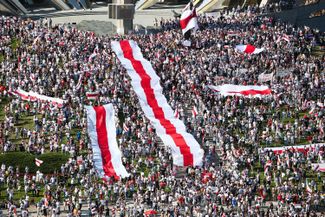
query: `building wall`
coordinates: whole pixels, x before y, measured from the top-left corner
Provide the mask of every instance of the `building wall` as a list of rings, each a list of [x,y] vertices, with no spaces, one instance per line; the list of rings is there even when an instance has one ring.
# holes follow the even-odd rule
[[[269,14],[271,16],[286,22],[291,23],[298,26],[308,26],[312,28],[316,28],[320,30],[321,31],[325,31],[325,16],[316,17],[310,18],[310,15],[314,12],[324,9],[325,9],[325,0],[320,0],[319,3],[314,4],[310,5],[302,6],[297,7],[290,10],[282,11]]]

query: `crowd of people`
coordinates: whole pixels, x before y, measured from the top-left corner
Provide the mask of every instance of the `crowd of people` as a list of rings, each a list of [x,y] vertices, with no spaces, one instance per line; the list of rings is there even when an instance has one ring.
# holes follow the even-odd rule
[[[0,172],[0,187],[5,189],[5,206],[13,217],[19,209],[22,216],[27,216],[30,209],[35,207],[39,216],[80,216],[85,210],[91,216],[143,216],[146,209],[152,209],[165,216],[317,216],[324,205],[325,180],[323,174],[312,167],[312,163],[324,163],[324,145],[305,153],[290,149],[292,145],[324,142],[325,56],[313,56],[312,51],[315,46],[325,46],[325,33],[313,29],[297,27],[260,15],[261,9],[257,7],[222,12],[220,17],[203,16],[199,17],[200,30],[191,35],[192,45],[188,47],[182,45],[183,37],[177,19],[160,21],[161,31],[156,34],[131,34],[123,36],[100,36],[65,25],[53,26],[45,19],[33,20],[4,16],[0,17],[0,57],[0,84],[5,87],[0,93],[3,100],[9,100],[4,109],[4,120],[0,125],[0,149],[3,154],[12,151],[28,152],[38,155],[48,152],[58,152],[69,153],[71,157],[56,174],[31,173],[27,167],[24,172],[3,163]],[[110,42],[121,38],[135,40],[141,48],[145,58],[149,60],[160,78],[163,92],[172,108],[179,111],[181,120],[205,150],[204,165],[196,168],[176,168],[172,163],[170,150],[162,144],[149,121],[144,116],[127,74],[110,48]],[[93,167],[91,147],[87,134],[87,118],[83,105],[114,103],[116,113],[118,143],[123,154],[123,163],[131,176],[122,180],[99,180]],[[236,96],[225,97],[210,90],[207,86],[220,84],[267,85],[273,90],[271,95],[258,98]],[[38,101],[28,102],[10,93],[18,88],[66,100],[65,104],[61,107]],[[234,47],[239,44],[252,44],[266,50],[256,56],[236,52]],[[282,154],[278,155],[262,148],[272,146],[289,146]],[[18,125],[25,116],[32,117],[33,129]],[[85,93],[97,91],[101,94],[96,101],[88,100]],[[273,75],[271,80],[263,82],[258,77],[264,73]],[[18,201],[14,201],[14,195],[23,188],[25,195]],[[41,201],[30,200],[30,192],[34,196],[42,196]],[[190,110],[197,107],[198,115],[193,117]],[[285,34],[290,40],[280,40]],[[20,140],[21,144],[13,143],[13,139]],[[13,38],[16,42],[19,46],[13,46]],[[265,163],[270,163],[266,170]],[[72,134],[74,128],[78,133]]]

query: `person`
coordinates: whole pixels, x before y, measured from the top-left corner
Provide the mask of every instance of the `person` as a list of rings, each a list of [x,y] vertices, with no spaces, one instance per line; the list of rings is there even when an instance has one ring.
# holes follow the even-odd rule
[[[130,212],[134,216],[143,214],[145,209],[157,209],[159,213],[165,210],[171,216],[258,215],[264,209],[261,203],[279,200],[279,207],[268,207],[275,215],[303,213],[292,209],[292,204],[302,203],[303,209],[311,213],[313,205],[324,203],[324,199],[318,197],[325,184],[317,179],[317,171],[311,170],[311,165],[324,162],[324,145],[303,151],[285,147],[280,155],[262,147],[274,145],[289,147],[296,144],[313,143],[323,144],[324,138],[324,56],[313,56],[311,51],[315,44],[324,44],[324,33],[310,28],[298,28],[265,16],[259,16],[265,10],[254,6],[249,8],[236,8],[220,17],[202,16],[198,17],[201,28],[192,39],[191,48],[180,45],[183,38],[178,20],[161,19],[160,32],[146,35],[136,34],[125,35],[125,39],[136,40],[143,51],[144,57],[149,60],[158,76],[168,103],[174,110],[179,109],[181,118],[188,132],[192,133],[207,153],[202,166],[175,173],[170,149],[165,147],[157,135],[151,123],[145,118],[127,73],[112,53],[110,41],[122,39],[118,36],[100,36],[63,25],[44,28],[42,20],[25,20],[21,18],[0,17],[1,30],[0,50],[5,59],[0,64],[0,83],[12,91],[20,89],[66,100],[62,106],[37,100],[28,103],[20,97],[4,94],[8,101],[3,110],[4,114],[0,127],[1,153],[15,150],[12,139],[19,127],[26,153],[53,152],[61,147],[61,152],[71,155],[70,160],[61,165],[60,172],[51,176],[39,172],[35,175],[30,168],[21,174],[10,165],[1,166],[2,185],[16,196],[18,182],[29,192],[41,188],[40,195],[46,194],[39,202],[39,212],[48,214],[55,209],[56,202],[66,202],[68,215],[79,215],[78,204],[84,200],[89,206],[89,216],[105,211],[112,215]],[[123,155],[123,164],[131,175],[128,179],[117,181],[110,179],[105,183],[98,179],[92,160],[93,155],[87,132],[87,116],[83,104],[103,104],[113,102],[117,113],[118,142]],[[224,84],[251,85],[268,85],[273,92],[266,97],[223,96],[210,90],[207,86]],[[235,51],[235,46],[244,43],[264,47],[265,51],[257,55],[242,54]],[[27,117],[32,119],[35,114],[38,121],[30,128],[20,127]],[[86,96],[87,91],[98,91],[101,95],[92,103]],[[259,81],[259,75],[263,73],[274,73],[271,81]],[[13,37],[22,42],[15,50],[11,45]],[[190,114],[193,106],[197,106],[198,114],[195,118]],[[306,180],[313,187],[312,192],[306,193]],[[98,55],[94,58],[88,59],[95,49]],[[280,38],[288,35],[289,42]],[[126,133],[122,132],[124,123],[127,128]],[[125,195],[130,195],[131,203]],[[58,197],[60,191],[64,197]]]

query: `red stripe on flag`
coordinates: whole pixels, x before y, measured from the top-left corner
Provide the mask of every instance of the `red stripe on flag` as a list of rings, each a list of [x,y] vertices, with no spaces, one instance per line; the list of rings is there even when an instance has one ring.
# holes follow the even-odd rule
[[[105,175],[109,177],[113,176],[117,179],[119,179],[115,171],[111,161],[111,154],[109,149],[108,138],[106,122],[106,111],[104,107],[102,106],[96,106],[98,107],[94,107],[94,109],[96,113],[96,129],[98,141],[98,143],[101,153],[103,168]]]
[[[180,23],[181,29],[185,29],[188,24],[192,18],[196,17],[196,12],[194,9],[191,14],[187,17],[183,19],[180,20]]]
[[[87,97],[96,97],[100,95],[98,93],[92,94],[93,93],[90,94],[86,94]]]
[[[130,47],[129,41],[125,40],[120,42],[121,48],[125,57],[131,62],[134,69],[141,79],[141,85],[143,89],[147,99],[148,105],[152,108],[155,118],[159,120],[161,126],[165,128],[167,134],[172,137],[175,144],[179,147],[181,152],[183,156],[184,166],[189,166],[193,165],[193,156],[188,145],[186,143],[182,135],[177,133],[174,125],[170,121],[166,119],[164,113],[162,109],[158,104],[157,100],[155,97],[154,91],[150,84],[151,79],[145,70],[141,62],[135,59],[134,59],[131,46]]]
[[[255,47],[252,45],[248,44],[248,46],[247,44],[244,52],[247,53],[253,53],[255,51]]]
[[[246,96],[251,95],[258,95],[258,94],[262,95],[266,95],[271,94],[271,90],[270,89],[262,90],[256,90],[250,89],[252,90],[240,91],[229,91],[226,93],[235,94],[241,94]]]

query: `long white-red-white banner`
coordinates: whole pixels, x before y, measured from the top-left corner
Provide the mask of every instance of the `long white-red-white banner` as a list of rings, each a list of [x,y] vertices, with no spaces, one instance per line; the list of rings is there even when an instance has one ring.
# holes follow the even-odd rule
[[[174,113],[170,106],[169,106],[165,97],[162,93],[162,88],[160,85],[160,79],[155,72],[150,62],[144,59],[140,49],[134,41],[122,40],[124,41],[112,41],[112,48],[132,79],[131,83],[139,99],[140,104],[147,118],[149,119],[156,130],[157,135],[161,138],[165,145],[170,147],[172,151],[173,163],[178,166],[200,166],[202,163],[204,153],[199,144],[192,135],[186,132],[185,125],[179,119],[175,118]]]
[[[118,147],[116,139],[115,114],[114,109],[112,104],[108,104],[101,106],[85,106],[87,113],[87,122],[88,132],[91,142],[93,153],[93,161],[96,169],[98,173],[101,178],[110,177],[114,177],[115,179],[124,178],[129,176],[123,164],[121,159],[122,155],[120,150]]]
[[[225,85],[216,86],[212,85],[208,85],[208,87],[216,92],[218,92],[222,95],[227,96],[235,96],[233,95],[242,96],[249,96],[256,97],[269,95],[271,94],[271,90],[270,88],[266,86],[262,86],[250,85],[246,86],[242,85],[238,85],[224,84]]]
[[[41,100],[39,101],[49,103],[53,105],[57,105],[58,107],[62,107],[65,102],[66,101],[58,98],[50,97],[43,95],[37,93],[32,91],[27,92],[19,88],[17,90],[9,92],[12,94],[16,96],[22,97],[21,98],[22,100],[31,101],[36,101]]]
[[[324,147],[325,149],[325,144],[323,143],[318,143],[314,144],[302,145],[294,146],[290,146],[274,147],[270,147],[262,148],[267,151],[272,151],[276,154],[280,154],[284,152],[289,150],[292,151],[304,153],[309,153],[307,152],[317,149],[315,148],[319,148]]]

